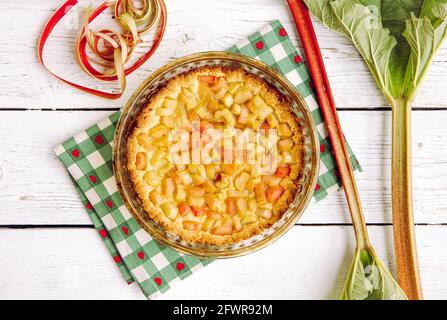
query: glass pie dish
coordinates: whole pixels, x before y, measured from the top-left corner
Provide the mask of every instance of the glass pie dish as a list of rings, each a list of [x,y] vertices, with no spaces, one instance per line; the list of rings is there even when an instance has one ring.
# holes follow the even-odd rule
[[[161,243],[181,252],[205,258],[226,258],[238,256],[253,252],[271,243],[285,233],[299,219],[310,200],[317,180],[319,161],[319,149],[316,129],[310,113],[303,99],[298,92],[280,73],[259,61],[248,57],[226,52],[204,52],[178,59],[164,66],[155,72],[143,82],[130,99],[122,111],[121,117],[118,123],[115,138],[113,164],[119,192],[126,206],[131,214],[152,237]],[[300,190],[296,192],[294,199],[278,221],[268,228],[249,238],[234,243],[218,245],[185,241],[177,235],[167,231],[147,214],[136,191],[127,168],[127,145],[128,139],[136,125],[137,119],[143,109],[157,92],[170,80],[186,72],[199,68],[216,66],[234,69],[242,69],[266,82],[280,92],[283,97],[289,101],[293,112],[296,117],[302,131],[303,140],[304,164],[299,182]]]

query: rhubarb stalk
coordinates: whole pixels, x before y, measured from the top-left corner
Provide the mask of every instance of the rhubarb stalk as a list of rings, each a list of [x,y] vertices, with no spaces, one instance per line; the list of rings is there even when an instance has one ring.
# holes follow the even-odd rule
[[[352,300],[377,299],[406,299],[405,295],[375,252],[368,237],[367,229],[359,196],[343,134],[341,128],[331,90],[318,43],[307,8],[301,0],[288,0],[289,5],[300,36],[307,59],[311,76],[328,131],[341,181],[344,189],[355,232],[356,240],[355,256],[350,268],[345,286],[340,299]]]

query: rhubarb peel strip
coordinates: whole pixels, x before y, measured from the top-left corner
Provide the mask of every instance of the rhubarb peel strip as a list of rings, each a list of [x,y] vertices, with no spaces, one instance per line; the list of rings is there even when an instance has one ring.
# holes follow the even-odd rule
[[[148,0],[143,2],[143,8],[136,8],[131,1],[112,0],[106,1],[88,14],[76,44],[76,54],[81,67],[85,72],[97,80],[106,81],[118,81],[121,88],[119,92],[113,93],[94,89],[70,81],[58,75],[50,70],[45,63],[43,53],[46,43],[54,28],[61,20],[78,2],[77,0],[68,0],[55,11],[44,27],[38,43],[38,55],[39,61],[47,71],[60,80],[82,91],[108,99],[117,99],[121,97],[125,89],[126,83],[126,76],[133,72],[146,62],[154,53],[160,44],[166,28],[167,10],[163,0],[155,0],[156,8],[149,8],[151,2]],[[89,28],[89,24],[103,12],[113,6],[118,23],[125,32],[121,34],[113,30],[105,29],[94,32]],[[141,35],[149,31],[160,20],[153,44],[149,50],[130,66],[125,69],[124,65],[129,59],[134,50],[135,45],[141,42]],[[94,57],[87,55],[87,45],[95,55]],[[105,71],[98,71],[93,65],[101,66]],[[154,18],[151,10],[156,10]],[[99,47],[102,42],[103,48]],[[120,15],[125,17],[119,19]]]

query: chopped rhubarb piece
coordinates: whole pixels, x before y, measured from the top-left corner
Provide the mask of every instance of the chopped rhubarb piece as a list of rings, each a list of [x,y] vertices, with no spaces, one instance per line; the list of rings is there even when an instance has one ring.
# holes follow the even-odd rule
[[[277,168],[275,175],[282,178],[287,177],[290,173],[290,166],[288,165],[282,165]]]
[[[253,94],[249,88],[244,87],[242,88],[241,88],[235,92],[235,103],[239,104],[243,104],[253,98]]]
[[[236,210],[235,203],[233,199],[227,199],[226,202],[226,213],[229,215],[234,215]]]
[[[203,76],[199,76],[198,79],[199,81],[210,84],[215,84],[217,82],[218,78],[217,76],[209,75],[201,75]]]
[[[184,202],[183,202],[179,204],[178,205],[179,213],[183,216],[187,214],[190,210],[190,209],[189,205]]]
[[[266,203],[266,197],[264,189],[264,185],[263,183],[259,183],[255,185],[255,191],[256,199],[258,203],[262,204]]]
[[[233,226],[229,225],[225,226],[222,226],[214,228],[213,233],[217,235],[231,235],[233,230]]]
[[[197,216],[201,216],[205,213],[204,212],[203,208],[199,207],[194,207],[193,205],[192,210],[194,215]]]
[[[205,190],[203,188],[199,187],[192,187],[188,189],[187,192],[190,197],[203,197],[205,194]]]
[[[264,121],[260,127],[261,130],[264,130],[265,134],[268,134],[270,129],[270,126],[268,122],[266,121]]]
[[[268,175],[264,176],[263,175],[262,179],[265,185],[267,185],[269,187],[276,186],[274,185],[279,185],[282,179],[281,177],[275,176],[266,176]]]
[[[200,121],[200,117],[199,116],[195,110],[189,110],[187,113],[187,117],[188,119],[191,123],[198,122]]]
[[[211,90],[215,91],[213,92],[219,92],[220,90],[220,94],[223,98],[223,96],[226,92],[228,88],[228,86],[227,81],[223,78],[221,77],[217,79],[216,83],[211,86]],[[222,97],[216,97],[216,99],[220,99]]]
[[[281,196],[284,191],[284,189],[280,186],[272,186],[274,187],[270,187],[267,191],[267,197],[268,201],[272,203],[277,201]]]
[[[207,121],[203,120],[200,123],[200,133],[203,134],[206,130],[214,128],[213,127],[213,125]]]
[[[208,211],[207,213],[207,217],[215,220],[218,220],[222,219],[222,215],[213,211]]]
[[[198,231],[202,228],[202,224],[194,221],[186,221],[182,223],[185,230],[192,231]]]
[[[180,176],[178,174],[174,173],[171,177],[174,182],[178,184],[182,182],[182,180]]]
[[[135,164],[137,169],[140,170],[145,170],[147,165],[147,157],[146,153],[140,152],[136,154],[136,160]]]

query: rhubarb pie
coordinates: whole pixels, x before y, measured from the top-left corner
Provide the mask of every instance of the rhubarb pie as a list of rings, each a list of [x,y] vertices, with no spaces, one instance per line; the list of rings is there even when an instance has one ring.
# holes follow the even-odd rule
[[[272,86],[255,75],[238,68],[207,67],[195,69],[172,78],[152,95],[147,105],[138,116],[127,142],[127,169],[139,198],[147,214],[168,232],[178,236],[186,241],[212,245],[230,244],[253,236],[268,228],[281,218],[300,189],[304,155],[303,136],[300,124],[285,97]]]

